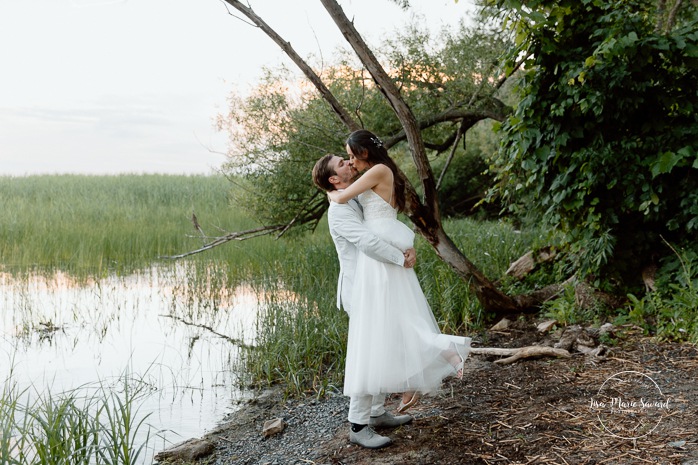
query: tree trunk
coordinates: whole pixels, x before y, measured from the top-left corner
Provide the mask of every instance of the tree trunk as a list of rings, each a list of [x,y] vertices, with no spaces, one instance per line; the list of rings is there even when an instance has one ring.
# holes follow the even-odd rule
[[[441,229],[442,239],[436,247],[437,252],[445,262],[452,266],[455,271],[463,280],[469,284],[471,290],[477,297],[484,310],[493,313],[498,316],[512,313],[523,310],[514,299],[503,293],[472,264],[460,251],[445,233]]]

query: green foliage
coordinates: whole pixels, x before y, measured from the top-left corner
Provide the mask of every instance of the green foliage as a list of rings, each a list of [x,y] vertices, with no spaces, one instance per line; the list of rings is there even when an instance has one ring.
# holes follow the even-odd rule
[[[144,428],[147,416],[139,416],[135,401],[140,393],[129,385],[129,381],[126,377],[123,384],[123,397],[118,395],[111,395],[101,403],[96,418],[102,426],[102,443],[98,451],[100,456],[105,464],[124,465],[137,464],[141,462],[140,458],[148,444],[150,435],[148,430],[145,440],[137,437],[138,432]]]
[[[21,392],[7,380],[0,395],[0,464],[12,465],[90,465],[132,465],[144,462],[143,456],[150,439],[150,428],[144,423],[147,417],[138,413],[137,404],[142,388],[131,389],[128,384],[136,381],[127,376],[123,376],[123,392],[119,393],[112,387],[103,386],[87,396],[87,387],[57,395],[45,394],[32,401],[29,390]]]
[[[695,311],[698,307],[698,254],[692,250],[684,250],[667,258],[659,271],[656,283],[657,291],[649,293],[643,297],[638,297],[632,294],[627,295],[630,301],[627,312],[619,316],[617,322],[622,323],[628,322],[639,326],[649,335],[654,335],[663,340],[672,340],[698,342],[698,315]]]
[[[288,224],[296,217],[298,225],[306,223],[313,228],[319,219],[318,210],[325,200],[320,196],[311,179],[311,170],[315,161],[327,153],[340,151],[343,146],[344,131],[319,99],[302,90],[292,94],[290,86],[297,85],[288,71],[282,69],[267,72],[257,87],[248,97],[232,97],[230,112],[219,120],[219,126],[230,134],[229,160],[223,168],[239,187],[234,197],[235,203],[265,224]]]
[[[593,309],[581,309],[576,301],[576,293],[574,285],[566,285],[561,295],[553,299],[546,302],[543,306],[542,311],[546,318],[555,319],[559,325],[565,326],[586,323],[594,320],[597,312]]]
[[[57,399],[41,399],[29,415],[35,427],[30,433],[35,452],[34,463],[44,465],[63,463],[67,458],[68,463],[83,464],[87,465],[98,449],[98,437],[93,427],[89,414],[86,410],[79,407],[73,393],[66,397]]]
[[[492,163],[499,180],[498,191],[514,211],[531,211],[537,218],[570,234],[572,265],[582,276],[602,272],[621,277],[627,285],[639,283],[639,270],[660,247],[660,234],[672,242],[694,247],[698,224],[698,98],[695,81],[698,68],[698,16],[695,9],[684,8],[672,24],[653,1],[559,0],[524,2],[505,0],[494,2],[516,36],[517,48],[511,57],[519,57],[522,52],[529,56],[519,82],[522,99],[514,114],[500,127],[505,137],[500,158]]]

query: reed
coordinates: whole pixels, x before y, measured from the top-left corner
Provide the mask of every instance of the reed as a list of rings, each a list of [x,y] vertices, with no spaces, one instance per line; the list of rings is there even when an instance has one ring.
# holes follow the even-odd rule
[[[22,448],[24,443],[24,438],[16,438],[16,432],[17,412],[22,408],[19,399],[17,387],[6,382],[3,388],[0,398],[0,463],[11,465],[19,464],[19,452]]]
[[[196,214],[206,233],[215,236],[222,230],[235,230],[250,227],[255,223],[229,204],[230,183],[220,176],[125,175],[105,176],[52,175],[21,177],[0,177],[0,204],[4,205],[0,213],[0,263],[9,271],[25,270],[42,271],[58,268],[76,275],[113,272],[126,273],[148,266],[159,257],[194,249],[202,244],[192,223],[192,213]],[[220,256],[215,250],[208,258]]]
[[[146,417],[138,414],[138,392],[127,387],[133,381],[124,375],[122,389],[103,386],[93,391],[87,387],[56,395],[48,393],[36,394],[36,398],[32,401],[30,389],[20,391],[13,385],[6,381],[0,400],[0,463],[11,465],[57,465],[70,464],[79,465],[102,464],[127,465],[146,463],[144,453],[151,439],[149,427],[145,423]]]
[[[123,384],[123,395],[121,396],[111,393],[107,398],[102,400],[100,407],[94,420],[101,426],[102,435],[100,446],[97,450],[104,464],[111,465],[130,465],[143,463],[141,457],[150,440],[150,430],[146,431],[144,439],[137,435],[145,425],[147,416],[139,416],[134,402],[138,396],[138,391],[130,387],[129,379],[125,378]]]
[[[21,458],[31,458],[31,463],[45,465],[64,463],[88,464],[97,451],[99,433],[90,417],[89,410],[79,407],[75,392],[55,398],[40,396],[32,406],[24,411],[27,421],[18,431],[22,431],[23,447],[19,450]]]

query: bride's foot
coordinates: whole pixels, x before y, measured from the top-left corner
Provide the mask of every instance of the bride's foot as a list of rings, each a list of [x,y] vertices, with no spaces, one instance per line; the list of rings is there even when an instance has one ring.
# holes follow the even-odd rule
[[[465,356],[464,358],[456,348],[456,353],[451,357],[449,361],[453,366],[456,373],[455,377],[459,380],[462,380],[464,371]]]
[[[401,401],[397,409],[397,413],[402,413],[406,411],[413,406],[416,405],[421,397],[421,394],[416,391],[414,392],[404,392]]]
[[[463,379],[464,367],[465,360],[461,359],[461,361],[454,367],[456,371],[456,379],[461,380]]]

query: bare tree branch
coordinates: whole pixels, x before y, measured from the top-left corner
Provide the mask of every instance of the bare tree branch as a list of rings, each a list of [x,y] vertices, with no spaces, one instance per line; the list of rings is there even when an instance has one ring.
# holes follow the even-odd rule
[[[206,234],[205,233],[201,227],[198,221],[198,219],[194,211],[192,211],[192,215],[191,219],[194,227],[200,234],[201,239],[202,237],[202,241],[205,245]]]
[[[676,16],[679,9],[682,3],[682,0],[676,0],[668,16],[664,29],[665,34],[669,32],[674,26],[676,20]]]
[[[230,233],[223,236],[217,237],[212,241],[197,249],[180,254],[171,256],[164,256],[159,258],[168,259],[178,259],[197,254],[211,249],[217,246],[234,240],[241,241],[264,235],[268,235],[274,232],[283,230],[288,225],[276,225],[272,226],[265,226],[244,231]]]
[[[658,33],[663,31],[663,23],[665,14],[666,2],[668,0],[659,0],[657,4],[657,15],[656,13],[657,21],[655,27],[655,32]]]
[[[313,219],[319,220],[322,216],[328,205],[325,203],[317,205],[309,211],[311,215],[305,216],[301,215],[306,211],[306,207],[309,205],[321,194],[320,191],[316,191],[311,197],[302,207],[294,217],[281,231],[276,238],[279,238],[295,224],[300,220],[304,222],[305,221],[309,221]],[[322,195],[326,195],[323,192]]]
[[[478,122],[485,119],[493,119],[497,121],[504,121],[508,112],[508,108],[503,103],[496,99],[491,100],[496,105],[501,105],[501,107],[493,110],[472,111],[461,108],[452,108],[441,113],[432,116],[418,122],[418,126],[420,130],[432,127],[438,124],[451,121],[462,121],[466,126],[466,130],[473,126]],[[401,130],[400,132],[384,140],[384,145],[389,148],[406,139],[405,131]]]
[[[249,7],[236,0],[224,0],[229,4],[242,13],[256,25],[280,47],[299,68],[321,93],[324,99],[328,102],[344,124],[351,130],[361,129],[359,125],[344,108],[324,84],[318,75],[312,69],[295,51],[289,42],[287,42],[270,27]]]
[[[464,133],[464,124],[460,124],[458,129],[455,140],[452,146],[452,149],[445,163],[437,182],[436,187],[437,191],[439,189],[444,177],[447,170],[454,157],[458,144]]]
[[[531,53],[529,53],[522,57],[514,66],[512,70],[509,74],[504,74],[499,80],[495,86],[496,90],[497,89],[501,88],[508,78],[523,65],[523,63],[531,57]]]
[[[539,346],[537,345],[518,348],[471,348],[471,354],[484,355],[509,356],[504,359],[496,360],[494,363],[503,365],[512,363],[520,359],[542,356],[548,356],[569,358],[572,355],[568,351],[564,349],[545,346]]]
[[[161,316],[179,321],[186,325],[191,326],[198,327],[206,330],[217,336],[222,338],[232,343],[233,344],[245,349],[250,349],[254,347],[249,345],[243,341],[239,339],[235,339],[223,334],[218,332],[211,327],[206,325],[195,323],[173,315],[161,315]]]
[[[449,136],[442,142],[430,142],[425,139],[425,148],[437,152],[437,156],[451,147],[456,139],[458,132],[458,126],[454,132],[453,130]]]

